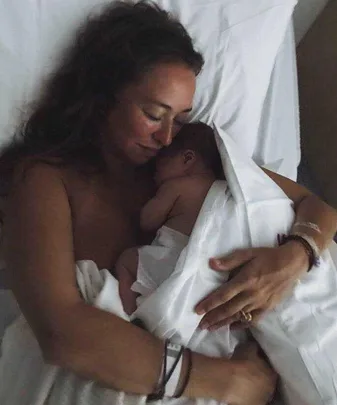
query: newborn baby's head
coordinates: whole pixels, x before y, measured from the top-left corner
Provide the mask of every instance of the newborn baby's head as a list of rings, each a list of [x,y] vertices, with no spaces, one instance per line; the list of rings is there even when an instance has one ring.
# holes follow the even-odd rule
[[[156,174],[155,178],[158,185],[168,180],[184,176],[208,173],[218,179],[223,178],[223,170],[220,155],[217,147],[213,130],[207,125],[201,122],[185,124],[169,146],[162,149],[157,156],[156,161]]]

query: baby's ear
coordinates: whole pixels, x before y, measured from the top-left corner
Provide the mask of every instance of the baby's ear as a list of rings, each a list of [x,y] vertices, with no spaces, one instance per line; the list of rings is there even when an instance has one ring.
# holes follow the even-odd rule
[[[194,150],[188,149],[183,152],[184,164],[186,165],[190,165],[194,163],[196,159],[196,154]]]

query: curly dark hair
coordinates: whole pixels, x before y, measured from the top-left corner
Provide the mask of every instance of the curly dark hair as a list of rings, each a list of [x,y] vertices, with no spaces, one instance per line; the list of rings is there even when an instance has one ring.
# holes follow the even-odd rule
[[[142,1],[135,4],[128,2],[116,1],[105,8],[101,14],[91,16],[79,30],[74,42],[65,54],[59,66],[46,84],[45,89],[28,121],[21,126],[10,143],[3,150],[0,159],[0,175],[9,181],[17,164],[28,158],[63,165],[74,165],[78,168],[89,167],[102,170],[103,161],[99,145],[99,136],[107,122],[108,112],[118,100],[118,94],[126,85],[136,81],[155,64],[161,62],[175,62],[184,63],[198,75],[203,65],[203,56],[194,49],[192,41],[185,28],[167,12],[150,2]]]
[[[179,132],[179,136],[175,137],[172,143],[168,147],[162,148],[156,158],[173,156],[177,153],[189,149],[193,150],[198,155],[199,155],[207,167],[211,169],[217,179],[224,179],[224,173],[220,154],[217,145],[214,132],[211,127],[202,122],[197,122],[193,123],[185,124]]]

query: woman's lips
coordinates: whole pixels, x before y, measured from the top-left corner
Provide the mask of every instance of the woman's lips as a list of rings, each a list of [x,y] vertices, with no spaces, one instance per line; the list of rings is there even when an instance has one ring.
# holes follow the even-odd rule
[[[142,145],[139,144],[139,145],[147,154],[151,156],[155,156],[159,151],[161,149],[157,148],[153,148]]]

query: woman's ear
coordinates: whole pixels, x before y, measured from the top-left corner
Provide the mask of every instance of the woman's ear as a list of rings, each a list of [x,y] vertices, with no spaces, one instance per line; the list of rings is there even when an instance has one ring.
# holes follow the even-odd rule
[[[184,165],[190,166],[190,165],[194,164],[196,159],[196,155],[195,151],[189,149],[183,152],[183,159]]]

